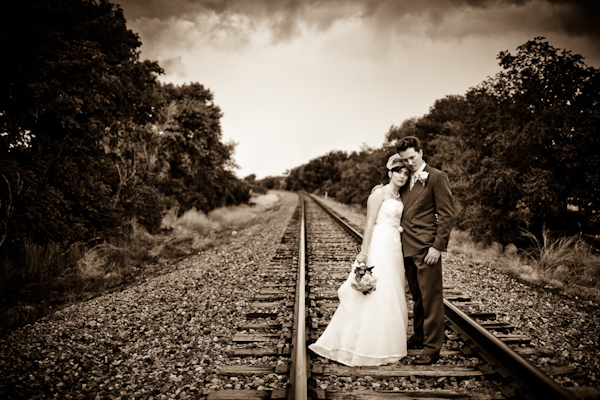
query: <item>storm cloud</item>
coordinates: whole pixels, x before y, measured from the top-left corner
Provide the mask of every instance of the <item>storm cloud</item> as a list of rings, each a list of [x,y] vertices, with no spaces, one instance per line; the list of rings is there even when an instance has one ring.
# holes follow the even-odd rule
[[[195,24],[210,18],[214,30],[226,31],[229,36],[242,37],[263,24],[269,27],[273,42],[285,41],[301,33],[304,29],[324,31],[336,23],[351,20],[360,20],[371,28],[378,36],[397,35],[416,32],[434,39],[460,39],[467,36],[490,35],[514,31],[535,35],[539,31],[552,32],[586,38],[598,47],[600,40],[600,2],[593,0],[393,0],[386,1],[373,0],[125,0],[117,1],[123,8],[128,20],[152,19],[159,30],[161,25],[157,21],[180,20]]]

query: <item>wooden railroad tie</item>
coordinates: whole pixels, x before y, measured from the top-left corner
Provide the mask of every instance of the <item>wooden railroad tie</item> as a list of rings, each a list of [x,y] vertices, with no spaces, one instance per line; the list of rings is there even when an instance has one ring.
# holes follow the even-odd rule
[[[290,355],[290,351],[289,347],[285,348],[272,346],[267,348],[262,347],[260,348],[243,348],[230,350],[227,352],[229,356],[234,357],[252,357],[275,356],[283,356]]]
[[[440,365],[427,366],[411,365],[386,366],[374,367],[350,367],[334,365],[314,365],[311,372],[315,374],[324,374],[349,377],[360,377],[369,376],[379,378],[410,377],[410,376],[429,377],[463,377],[482,376],[483,372],[471,367],[463,367]]]
[[[340,400],[373,400],[396,399],[472,399],[468,392],[463,390],[401,390],[397,391],[385,390],[360,390],[349,392],[331,390],[318,388],[311,390],[317,399]]]
[[[249,376],[258,375],[281,374],[285,374],[289,372],[289,368],[287,363],[286,363],[275,366],[223,366],[217,373],[218,375],[225,376]]]

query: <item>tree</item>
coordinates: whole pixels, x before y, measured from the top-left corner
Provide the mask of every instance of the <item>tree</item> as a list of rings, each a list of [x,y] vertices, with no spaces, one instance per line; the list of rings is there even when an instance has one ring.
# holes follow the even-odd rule
[[[568,205],[575,201],[584,209],[583,214],[597,213],[598,205],[597,189],[591,189],[585,178],[597,183],[600,165],[593,146],[598,144],[598,123],[600,94],[598,90],[598,71],[584,64],[581,56],[573,54],[569,51],[556,49],[540,36],[519,47],[516,56],[504,51],[498,55],[503,71],[469,92],[467,97],[473,110],[485,107],[475,118],[472,113],[465,124],[466,142],[474,146],[477,157],[473,157],[471,169],[475,171],[472,200],[481,205],[479,233],[502,243],[517,239],[520,228],[540,233],[544,227],[565,232],[582,231],[595,232],[599,227],[589,220],[570,218]]]
[[[184,210],[195,208],[207,212],[217,207],[247,202],[250,196],[249,185],[235,177],[231,171],[237,166],[232,159],[235,143],[223,143],[220,122],[222,115],[220,108],[214,104],[212,92],[199,83],[192,83],[181,86],[166,84],[161,87],[161,101],[157,111],[162,137],[160,155],[164,173],[159,183],[161,189],[170,199]]]
[[[332,184],[339,181],[341,177],[340,163],[348,158],[347,153],[342,151],[332,151],[323,156],[311,160],[306,164],[291,170],[286,180],[286,188],[289,190],[302,190],[310,192],[321,192],[328,191],[329,196],[335,196],[336,187]]]
[[[139,61],[139,37],[127,29],[121,9],[105,0],[92,1],[70,0],[46,1],[25,0],[6,10],[0,33],[0,44],[3,61],[0,65],[0,163],[0,172],[13,192],[13,211],[7,223],[7,245],[14,249],[27,237],[42,244],[48,241],[71,242],[113,232],[124,223],[124,210],[117,196],[121,178],[108,145],[119,137],[129,134],[131,125],[151,120],[152,88],[161,70],[155,62]]]
[[[384,145],[388,145],[390,146],[394,144],[402,138],[408,136],[418,136],[418,132],[416,127],[418,119],[416,118],[409,118],[402,122],[403,123],[399,126],[392,125],[389,129],[385,136]]]
[[[328,196],[335,197],[338,201],[350,204],[365,205],[371,190],[375,185],[385,181],[385,166],[388,158],[395,151],[387,146],[381,149],[374,149],[364,146],[360,151],[349,154],[341,151],[335,151],[314,159],[308,163],[292,169],[286,179],[286,189],[291,190],[302,190],[323,194],[327,192]]]

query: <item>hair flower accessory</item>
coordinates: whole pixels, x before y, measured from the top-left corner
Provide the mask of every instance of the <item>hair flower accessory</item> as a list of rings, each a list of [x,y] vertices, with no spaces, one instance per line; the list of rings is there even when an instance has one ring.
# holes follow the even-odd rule
[[[367,267],[365,263],[358,264],[356,259],[352,265],[353,269],[354,267],[355,281],[351,283],[351,287],[355,290],[361,292],[366,295],[376,290],[376,283],[378,278],[372,275],[372,271],[375,266]]]

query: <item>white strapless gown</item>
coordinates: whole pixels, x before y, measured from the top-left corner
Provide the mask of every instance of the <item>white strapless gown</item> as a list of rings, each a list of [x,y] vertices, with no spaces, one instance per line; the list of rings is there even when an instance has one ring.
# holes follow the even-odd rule
[[[355,278],[353,271],[337,291],[340,303],[330,322],[318,340],[309,347],[313,352],[348,366],[370,366],[387,364],[396,362],[407,355],[407,341],[408,313],[405,292],[405,274],[401,239],[399,229],[403,206],[401,202],[394,199],[388,199],[383,202],[379,211],[368,253],[367,266],[375,266],[372,274],[378,278],[375,292],[365,295],[351,288],[350,284]]]

